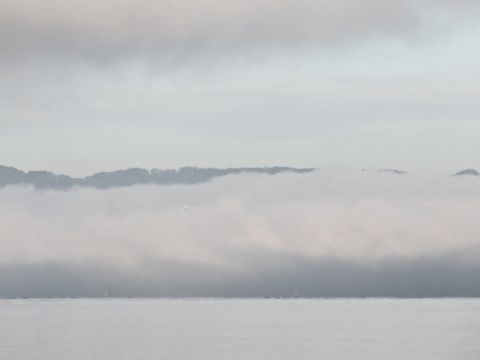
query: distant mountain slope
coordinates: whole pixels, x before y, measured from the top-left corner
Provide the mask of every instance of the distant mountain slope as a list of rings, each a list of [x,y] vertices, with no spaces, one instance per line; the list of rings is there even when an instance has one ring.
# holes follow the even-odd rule
[[[156,184],[160,185],[183,184],[196,184],[206,182],[214,178],[233,174],[248,173],[275,175],[281,173],[306,173],[311,172],[315,169],[309,168],[271,167],[260,168],[258,167],[232,168],[221,169],[215,168],[207,168],[185,167],[175,170],[165,170],[155,169],[149,170],[138,168],[132,168],[124,170],[119,170],[111,172],[100,172],[84,178],[75,178],[65,175],[59,175],[46,171],[33,171],[25,172],[12,167],[0,166],[0,187],[4,187],[10,185],[29,185],[39,189],[45,189],[66,190],[75,186],[105,189],[143,184]]]
[[[403,175],[408,174],[408,172],[403,170],[393,169],[387,169],[383,168],[375,169],[362,168],[362,171],[365,172],[372,172],[383,173],[387,173],[399,175]]]
[[[480,174],[477,170],[473,169],[467,169],[460,171],[452,175],[453,176],[480,176]]]

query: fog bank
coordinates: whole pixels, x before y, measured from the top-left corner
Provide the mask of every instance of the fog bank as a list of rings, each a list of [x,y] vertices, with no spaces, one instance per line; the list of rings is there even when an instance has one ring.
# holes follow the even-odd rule
[[[311,174],[295,175],[282,174],[272,177],[253,175],[228,176],[205,184],[185,186],[136,186],[111,190],[75,189],[64,192],[35,190],[23,187],[9,187],[0,191],[0,296],[99,296],[106,293],[117,296],[434,296],[480,296],[480,286],[476,280],[480,273],[478,209],[480,205],[479,183],[477,178],[404,175],[347,171],[320,171]]]

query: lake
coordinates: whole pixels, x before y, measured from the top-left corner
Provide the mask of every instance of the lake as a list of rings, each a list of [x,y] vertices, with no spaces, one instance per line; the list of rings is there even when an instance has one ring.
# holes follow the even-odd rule
[[[141,360],[160,359],[259,359],[312,359],[367,360],[380,359],[457,360],[480,359],[480,299],[235,299],[0,299],[0,360],[112,360],[135,359]]]

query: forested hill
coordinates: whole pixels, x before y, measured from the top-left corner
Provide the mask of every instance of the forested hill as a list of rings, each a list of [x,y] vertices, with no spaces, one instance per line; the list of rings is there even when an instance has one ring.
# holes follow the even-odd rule
[[[108,172],[100,172],[84,178],[75,178],[67,175],[57,174],[47,171],[31,171],[25,172],[12,167],[0,166],[0,187],[12,185],[23,185],[32,186],[38,189],[46,189],[65,190],[75,187],[90,187],[100,189],[107,189],[111,188],[145,184],[169,185],[176,184],[196,184],[206,182],[214,178],[235,174],[246,173],[273,175],[284,173],[305,173],[312,172],[314,168],[269,167],[224,168],[209,168],[183,167],[179,169],[171,170],[133,168]]]

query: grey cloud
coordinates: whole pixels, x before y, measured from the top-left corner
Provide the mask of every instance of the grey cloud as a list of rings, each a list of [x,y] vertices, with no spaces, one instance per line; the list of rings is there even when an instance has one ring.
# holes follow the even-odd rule
[[[452,5],[463,10],[477,5],[467,1],[460,3],[448,0],[441,3],[424,0],[417,2],[388,0],[323,0],[319,1],[305,0],[259,0],[225,0],[176,1],[168,0],[113,1],[109,0],[60,2],[52,0],[38,0],[24,1],[4,0],[0,5],[0,47],[2,58],[26,61],[52,57],[89,59],[93,61],[145,57],[162,61],[183,61],[194,53],[214,53],[258,48],[295,47],[306,45],[320,45],[365,39],[370,36],[408,33],[422,25],[421,9],[447,8]]]

